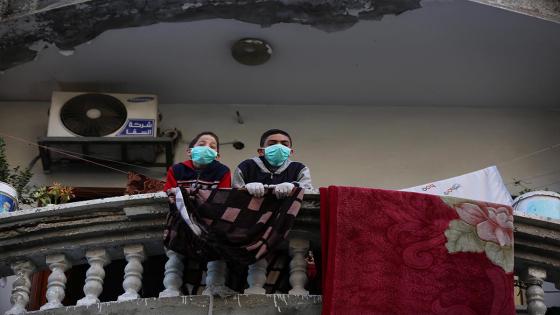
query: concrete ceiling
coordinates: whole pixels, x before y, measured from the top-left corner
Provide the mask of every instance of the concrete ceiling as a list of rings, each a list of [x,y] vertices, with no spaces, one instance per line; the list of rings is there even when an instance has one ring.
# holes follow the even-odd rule
[[[307,25],[291,24],[277,24],[267,27],[226,19],[216,19],[188,22],[166,23],[106,31],[91,41],[64,52],[65,56],[54,45],[44,50],[33,61],[5,70],[0,76],[0,101],[29,100],[50,100],[51,90],[99,90],[103,91],[158,94],[162,103],[320,104],[473,106],[550,107],[560,108],[560,25],[550,22],[466,1],[422,1],[422,8],[384,17],[379,21],[361,21],[347,29],[330,33]],[[273,55],[269,62],[260,66],[245,66],[237,63],[230,55],[230,46],[236,40],[245,37],[257,37],[267,41],[273,46]]]

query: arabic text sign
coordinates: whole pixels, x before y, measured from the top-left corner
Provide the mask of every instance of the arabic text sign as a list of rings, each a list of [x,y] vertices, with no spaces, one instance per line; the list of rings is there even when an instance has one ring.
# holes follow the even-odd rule
[[[119,136],[154,136],[154,127],[155,123],[153,119],[129,119],[122,131],[119,134]]]

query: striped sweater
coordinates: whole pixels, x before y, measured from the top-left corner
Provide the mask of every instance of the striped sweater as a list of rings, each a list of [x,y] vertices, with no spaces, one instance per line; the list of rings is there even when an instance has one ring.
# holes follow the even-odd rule
[[[175,164],[168,170],[166,183],[164,187],[164,191],[170,188],[176,187],[208,189],[221,188],[231,188],[231,173],[228,167],[217,161],[214,161],[203,168],[198,169],[194,167],[192,160],[187,160],[183,162]]]

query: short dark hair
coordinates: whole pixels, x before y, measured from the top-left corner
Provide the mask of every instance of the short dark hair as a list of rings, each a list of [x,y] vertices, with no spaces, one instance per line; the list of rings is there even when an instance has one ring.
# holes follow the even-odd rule
[[[265,131],[262,135],[260,139],[260,145],[262,148],[265,144],[267,138],[272,135],[276,134],[280,134],[284,135],[288,137],[290,141],[290,145],[293,146],[293,144],[291,136],[285,131],[278,129],[272,129]]]
[[[189,145],[189,148],[193,148],[200,138],[205,135],[209,135],[213,137],[216,141],[217,145],[217,150],[219,153],[219,140],[218,136],[214,133],[209,131],[204,131],[195,136],[192,140]]]

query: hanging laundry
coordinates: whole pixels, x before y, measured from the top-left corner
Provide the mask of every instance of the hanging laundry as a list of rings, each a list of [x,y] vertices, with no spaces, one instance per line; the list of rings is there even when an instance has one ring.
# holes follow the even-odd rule
[[[168,248],[190,257],[194,256],[207,261],[223,259],[246,265],[251,264],[262,258],[266,258],[287,236],[301,207],[304,190],[300,188],[294,188],[287,198],[279,199],[270,190],[263,198],[257,198],[250,195],[245,190],[237,189],[217,189],[211,190],[174,188],[176,202],[170,205],[170,210],[164,235],[164,243]]]
[[[484,202],[414,193],[360,188],[330,186],[321,190],[321,225],[323,277],[323,314],[469,314],[515,315],[513,282],[513,217],[511,207]]]

